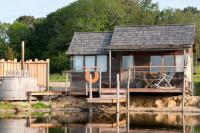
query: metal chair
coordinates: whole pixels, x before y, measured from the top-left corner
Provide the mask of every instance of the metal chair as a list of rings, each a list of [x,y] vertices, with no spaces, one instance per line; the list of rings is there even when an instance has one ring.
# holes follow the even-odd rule
[[[173,72],[169,72],[168,76],[167,74],[161,74],[161,77],[159,78],[159,82],[155,84],[154,85],[159,88],[174,88],[176,87],[171,85],[171,81],[173,78],[175,74],[175,72],[171,71]]]

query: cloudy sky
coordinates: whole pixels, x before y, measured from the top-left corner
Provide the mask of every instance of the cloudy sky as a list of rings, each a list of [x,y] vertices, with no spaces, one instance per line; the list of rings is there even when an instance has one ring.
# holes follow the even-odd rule
[[[7,22],[11,23],[17,18],[20,16],[27,15],[29,15],[37,17],[44,17],[51,12],[52,12],[58,9],[75,1],[77,0],[0,0],[0,21],[3,22]],[[178,8],[183,8],[190,5],[190,6],[194,6],[200,9],[200,0],[153,0],[154,2],[158,2],[161,8],[161,9],[169,7]]]

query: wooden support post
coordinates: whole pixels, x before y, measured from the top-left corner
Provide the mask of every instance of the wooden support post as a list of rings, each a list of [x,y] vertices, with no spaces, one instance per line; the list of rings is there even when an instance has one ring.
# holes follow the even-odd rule
[[[90,74],[89,79],[89,90],[90,92],[89,97],[92,98],[92,74]]]
[[[25,53],[24,46],[25,48],[24,44],[25,46],[24,41],[22,41],[21,46],[21,70],[24,70],[24,57]]]
[[[117,74],[117,93],[116,97],[117,101],[117,110],[116,110],[118,114],[119,112],[119,105],[120,107],[119,102],[119,91],[120,85],[119,78],[119,74]]]
[[[182,123],[183,129],[183,133],[187,133],[185,131],[185,119],[184,112],[182,112]]]
[[[186,65],[187,61],[186,61],[185,61],[184,66],[184,70],[183,83],[182,97],[182,112],[184,112],[185,98],[185,91],[186,83],[185,85],[186,81],[186,73],[187,69]],[[185,60],[186,60],[186,50],[184,50],[184,56]]]
[[[129,112],[127,112],[127,120],[126,125],[127,129],[126,133],[129,133],[129,129],[130,129],[129,125],[130,123]]]
[[[120,125],[119,123],[120,115],[119,113],[115,114],[117,115],[117,133],[120,133],[120,129],[119,131],[120,127],[119,129]]]
[[[100,74],[99,81],[99,95],[101,95],[102,89],[101,84],[102,80],[101,82],[102,79],[101,68],[99,68],[99,76]]]
[[[112,58],[111,49],[109,52],[109,88],[111,88],[112,82],[112,74],[111,73],[112,71],[111,66],[112,68],[111,62]]]
[[[65,90],[68,94],[68,86],[67,86],[69,78],[68,79],[69,75],[70,74],[66,73],[65,82]]]
[[[28,99],[30,105],[31,103],[31,92],[28,92]]]
[[[85,85],[86,89],[86,96],[88,96],[88,84],[87,80]]]
[[[68,129],[66,124],[65,123],[64,129],[64,133],[68,133]]]
[[[130,79],[131,73],[130,68],[129,66],[128,73],[128,77],[127,90],[127,97],[126,95],[127,101],[126,99],[127,103],[127,111],[129,111],[130,99],[129,89],[130,87]]]
[[[133,75],[134,81],[133,79],[134,83],[134,87],[136,83],[135,80],[135,74],[136,76],[135,71],[135,66],[133,69],[134,73]]]
[[[46,80],[46,87],[48,92],[49,90],[49,81],[50,67],[50,59],[47,59],[47,65],[46,76],[47,80],[46,78],[47,82]]]

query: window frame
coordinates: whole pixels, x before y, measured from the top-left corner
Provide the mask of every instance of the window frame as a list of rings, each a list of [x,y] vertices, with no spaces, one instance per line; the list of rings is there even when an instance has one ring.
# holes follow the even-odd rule
[[[106,54],[101,54],[97,55],[73,55],[72,58],[72,69],[76,72],[83,72],[83,70],[81,71],[76,71],[74,64],[74,62],[75,58],[74,60],[75,56],[83,56],[83,67],[86,67],[86,57],[89,56],[94,56],[95,58],[95,66],[97,66],[97,61],[98,63],[97,59],[97,56],[106,56],[106,71],[101,71],[104,72],[108,72],[108,55]],[[92,70],[93,71],[96,69]]]

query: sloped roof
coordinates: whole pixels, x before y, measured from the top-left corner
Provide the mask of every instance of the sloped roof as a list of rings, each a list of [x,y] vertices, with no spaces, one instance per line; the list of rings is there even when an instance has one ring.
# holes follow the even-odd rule
[[[188,25],[150,25],[144,26],[146,25],[140,26],[116,26],[112,35],[111,43],[108,47],[107,45],[107,49],[116,50],[143,50],[148,49],[146,50],[161,49],[159,50],[165,49],[169,49],[186,48],[190,47],[194,44],[195,32],[195,27],[192,23]]]
[[[72,55],[74,54],[78,55],[78,54],[82,55],[91,54],[105,54],[108,52],[105,49],[105,48],[110,42],[110,41],[112,34],[111,32],[75,32],[75,33],[72,40],[68,50],[67,53]]]

